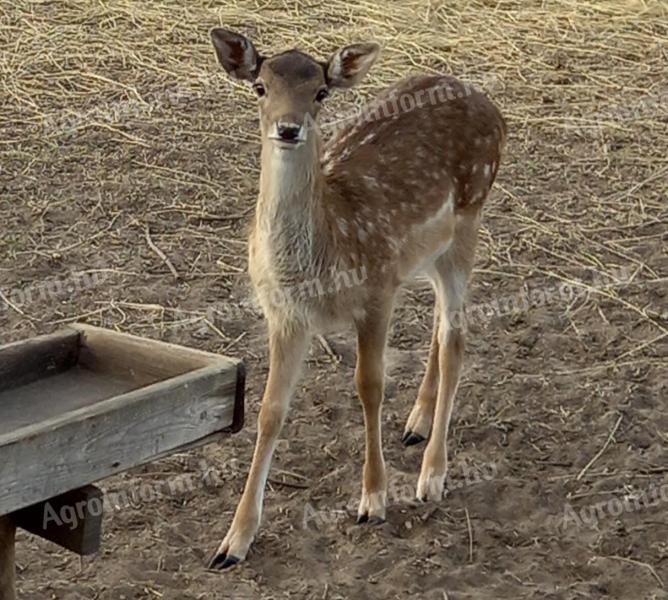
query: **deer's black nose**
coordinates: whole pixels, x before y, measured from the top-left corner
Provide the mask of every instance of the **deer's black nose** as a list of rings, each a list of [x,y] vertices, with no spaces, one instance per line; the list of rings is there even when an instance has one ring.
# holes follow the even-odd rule
[[[289,123],[279,123],[277,127],[278,136],[281,140],[291,142],[297,141],[300,137],[301,130],[301,126],[295,124]]]

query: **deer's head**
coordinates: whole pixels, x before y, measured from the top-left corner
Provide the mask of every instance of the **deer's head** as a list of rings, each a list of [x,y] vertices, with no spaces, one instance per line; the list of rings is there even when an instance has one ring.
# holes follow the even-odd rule
[[[230,77],[251,83],[258,97],[263,144],[274,144],[283,149],[291,149],[304,145],[309,136],[310,125],[314,123],[323,102],[334,88],[349,88],[361,81],[375,61],[379,53],[379,46],[374,43],[353,44],[342,48],[333,54],[328,61],[320,61],[298,50],[290,50],[268,57],[259,54],[252,42],[244,36],[225,29],[217,28],[211,31],[212,40],[219,61]]]

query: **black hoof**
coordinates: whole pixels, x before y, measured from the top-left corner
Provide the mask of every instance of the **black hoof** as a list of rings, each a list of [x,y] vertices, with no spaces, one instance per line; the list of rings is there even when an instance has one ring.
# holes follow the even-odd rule
[[[235,565],[240,562],[240,559],[234,556],[230,555],[222,554],[218,554],[213,557],[209,563],[208,568],[211,569],[224,570],[229,568]]]
[[[367,513],[365,513],[358,516],[357,520],[357,524],[379,525],[383,524],[386,520],[382,517],[376,516],[369,517]]]
[[[408,431],[403,435],[402,440],[403,444],[407,447],[418,444],[424,441],[426,438],[418,434],[411,431]]]

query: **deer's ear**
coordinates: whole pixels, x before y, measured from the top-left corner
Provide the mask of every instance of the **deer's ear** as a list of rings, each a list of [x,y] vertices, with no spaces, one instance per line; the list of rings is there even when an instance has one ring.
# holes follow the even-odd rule
[[[364,43],[350,45],[342,48],[332,55],[327,65],[327,76],[329,85],[333,87],[349,88],[357,84],[362,80],[378,57],[380,52],[380,46],[375,43]]]
[[[219,62],[231,77],[252,82],[256,79],[262,59],[250,40],[244,36],[222,28],[213,28],[211,32],[211,37]]]

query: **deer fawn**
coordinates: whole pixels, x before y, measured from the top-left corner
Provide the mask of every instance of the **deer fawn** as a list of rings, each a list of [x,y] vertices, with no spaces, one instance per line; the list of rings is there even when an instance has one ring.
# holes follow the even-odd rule
[[[381,437],[381,405],[384,393],[384,354],[394,300],[401,285],[419,271],[427,274],[433,284],[437,301],[427,370],[405,428],[403,441],[407,446],[428,439],[417,485],[417,498],[436,501],[442,497],[447,467],[447,433],[463,357],[464,342],[460,314],[473,261],[482,206],[496,175],[507,130],[499,110],[483,95],[449,76],[414,76],[393,85],[325,145],[314,123],[324,100],[335,88],[349,88],[362,80],[380,53],[375,43],[354,44],[340,49],[325,63],[295,49],[269,57],[260,55],[248,38],[221,28],[210,32],[218,60],[231,77],[251,83],[258,96],[262,140],[259,194],[249,246],[249,274],[269,325],[270,368],[259,414],[256,446],[246,485],[231,526],[209,566],[225,569],[244,559],[260,524],[265,486],[273,454],[311,337],[317,332],[352,323],[357,330],[357,360],[355,380],[364,413],[366,448],[358,522],[381,523],[386,514],[386,476]],[[344,288],[333,284],[337,273],[364,267],[365,279],[357,285]],[[292,294],[304,280],[319,280],[327,294]]]

